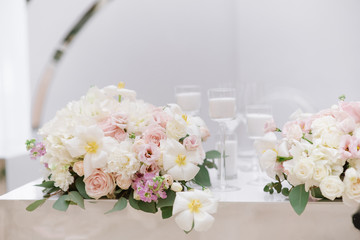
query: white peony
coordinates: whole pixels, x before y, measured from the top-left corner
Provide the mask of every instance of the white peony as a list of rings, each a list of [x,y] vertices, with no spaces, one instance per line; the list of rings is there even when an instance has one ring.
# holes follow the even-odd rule
[[[175,219],[175,221],[179,227],[186,231],[190,231],[193,225],[196,231],[205,231],[211,228],[214,221],[214,217],[210,214],[216,213],[217,209],[217,202],[212,195],[212,194],[206,191],[194,190],[195,191],[181,192],[177,192],[173,207],[173,215],[178,214]]]
[[[177,141],[173,139],[167,139],[166,141],[162,141],[163,147],[163,166],[165,171],[172,176],[174,180],[182,180],[189,181],[195,177],[199,170],[198,164],[202,164],[203,160],[200,155],[198,151],[187,151],[183,145]]]
[[[50,180],[53,181],[54,181],[54,186],[61,188],[63,191],[67,191],[70,185],[74,182],[74,178],[68,170],[69,168],[69,166],[61,165],[57,165],[56,168],[51,169],[51,176]]]
[[[166,132],[167,136],[172,138],[176,140],[178,140],[181,138],[185,137],[187,133],[187,125],[186,121],[182,118],[178,117],[168,121],[168,122],[166,126]]]
[[[340,197],[343,195],[345,187],[344,184],[338,176],[327,176],[329,177],[325,177],[321,182],[319,186],[322,194],[325,197],[331,200],[333,200],[338,197]]]

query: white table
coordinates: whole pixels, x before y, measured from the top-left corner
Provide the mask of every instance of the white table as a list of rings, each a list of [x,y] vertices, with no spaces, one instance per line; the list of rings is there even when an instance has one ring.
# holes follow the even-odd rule
[[[162,220],[160,214],[148,214],[133,209],[129,206],[122,211],[106,215],[104,213],[112,208],[116,200],[103,200],[93,203],[86,201],[84,211],[76,206],[70,206],[66,213],[52,209],[52,205],[55,200],[49,200],[42,206],[33,212],[28,212],[24,209],[33,201],[42,198],[41,188],[32,186],[38,182],[31,182],[0,197],[0,239],[12,240],[33,239],[39,240],[46,239],[145,239],[226,239],[306,239],[360,239],[360,232],[353,227],[351,217],[355,210],[350,208],[339,202],[310,202],[301,217],[297,216],[286,199],[279,195],[270,196],[262,191],[260,186],[243,186],[239,192],[229,192],[221,195],[218,211],[215,215],[217,221],[208,232],[200,233],[194,231],[187,235],[182,230],[178,228],[173,218]]]

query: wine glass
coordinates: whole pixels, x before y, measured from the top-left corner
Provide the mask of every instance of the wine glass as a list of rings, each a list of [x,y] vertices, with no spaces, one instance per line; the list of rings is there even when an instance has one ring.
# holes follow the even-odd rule
[[[218,168],[220,177],[220,185],[213,188],[214,191],[229,191],[238,190],[238,187],[229,185],[226,181],[226,144],[226,134],[227,126],[236,116],[236,92],[234,88],[216,88],[208,90],[209,111],[209,115],[211,119],[215,121],[219,124],[220,132],[220,143],[219,148],[221,155]]]
[[[201,94],[200,87],[196,85],[180,85],[175,87],[175,94],[176,102],[187,115],[193,116],[198,115],[201,105]]]
[[[273,119],[272,113],[272,109],[270,105],[247,105],[246,108],[246,115],[245,113],[247,128],[248,138],[252,140],[258,139],[264,136],[265,132],[264,133],[265,124]],[[262,173],[257,158],[255,151],[253,151],[252,158],[253,166],[253,170],[256,174],[255,179],[252,179],[251,182],[253,184],[262,184],[267,180]]]

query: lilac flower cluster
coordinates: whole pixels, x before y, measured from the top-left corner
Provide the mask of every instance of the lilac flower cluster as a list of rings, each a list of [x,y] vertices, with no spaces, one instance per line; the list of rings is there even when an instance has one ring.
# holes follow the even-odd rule
[[[30,155],[31,159],[35,160],[40,157],[45,155],[46,154],[46,150],[45,145],[41,142],[36,143],[36,139],[26,140],[26,148],[29,152],[30,150]]]
[[[146,173],[144,174],[137,174],[136,178],[134,181],[132,186],[135,191],[135,193],[139,196],[142,201],[146,202],[157,201],[159,197],[160,198],[165,199],[167,196],[165,191],[164,191],[166,188],[164,180],[164,177],[155,175],[155,173]]]

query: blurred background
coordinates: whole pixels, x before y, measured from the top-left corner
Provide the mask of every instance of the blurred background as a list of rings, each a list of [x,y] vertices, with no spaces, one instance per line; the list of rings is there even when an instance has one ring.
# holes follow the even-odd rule
[[[281,126],[292,112],[300,108],[307,112],[314,112],[337,103],[338,96],[345,94],[348,100],[360,100],[360,14],[360,2],[356,0],[308,0],[298,1],[276,0],[175,0],[130,1],[120,0],[105,1],[83,0],[30,0],[0,0],[0,126],[0,157],[6,160],[7,190],[13,189],[31,180],[41,177],[41,165],[29,159],[24,151],[24,142],[38,129],[31,129],[31,114],[34,110],[36,100],[41,93],[43,76],[57,49],[64,49],[64,54],[57,63],[51,79],[44,95],[40,125],[54,117],[55,113],[70,101],[79,99],[92,84],[101,87],[123,81],[127,88],[137,91],[138,97],[159,106],[175,101],[174,90],[175,85],[196,84],[202,87],[202,104],[200,115],[208,124],[214,136],[218,126],[208,118],[207,89],[214,87],[236,87],[237,93],[238,113],[244,113],[245,105],[254,103],[260,99],[268,104],[272,105],[274,118]],[[103,3],[95,14],[91,17],[65,48],[61,44],[63,39],[89,9],[96,2]],[[244,124],[241,120],[236,132],[239,140],[239,152],[251,149],[251,143],[247,138]],[[214,139],[209,139],[206,149],[214,148]],[[17,56],[13,56],[15,51],[21,51]],[[14,145],[14,151],[8,151]]]

